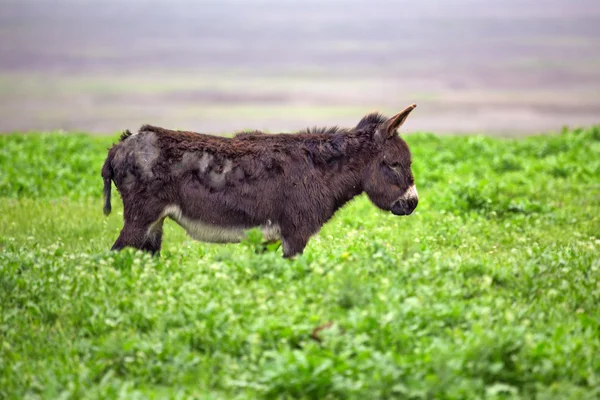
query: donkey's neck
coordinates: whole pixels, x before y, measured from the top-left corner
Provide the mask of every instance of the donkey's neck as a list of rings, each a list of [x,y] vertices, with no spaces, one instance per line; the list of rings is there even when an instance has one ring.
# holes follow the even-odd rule
[[[365,132],[348,132],[341,135],[330,135],[319,147],[320,150],[319,155],[321,159],[328,160],[328,162],[317,166],[328,183],[329,188],[335,197],[335,207],[334,212],[356,196],[363,192],[363,181],[365,174],[365,170],[376,154],[376,150],[371,137]]]

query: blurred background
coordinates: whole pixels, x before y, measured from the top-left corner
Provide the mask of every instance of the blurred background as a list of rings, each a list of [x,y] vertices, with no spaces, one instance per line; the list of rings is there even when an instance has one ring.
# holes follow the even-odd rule
[[[148,123],[171,128],[217,133],[246,129],[264,129],[272,132],[297,130],[309,125],[354,125],[365,114],[375,109],[391,115],[414,101],[419,106],[402,131],[427,131],[439,133],[478,133],[511,136],[558,130],[567,125],[572,127],[600,123],[600,0],[416,0],[412,1],[352,0],[158,0],[154,1],[2,0],[0,16],[0,132],[58,129],[107,134]]]

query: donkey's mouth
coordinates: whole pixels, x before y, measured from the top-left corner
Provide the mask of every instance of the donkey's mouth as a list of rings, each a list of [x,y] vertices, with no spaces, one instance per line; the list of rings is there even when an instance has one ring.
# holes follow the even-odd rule
[[[391,211],[394,215],[401,216],[406,216],[411,214],[417,206],[418,202],[418,198],[411,198],[404,200],[405,199],[395,201],[391,207]]]

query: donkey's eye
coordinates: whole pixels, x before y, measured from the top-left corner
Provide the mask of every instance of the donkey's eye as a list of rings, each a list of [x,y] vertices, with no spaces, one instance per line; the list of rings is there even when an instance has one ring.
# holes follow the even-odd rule
[[[392,169],[396,169],[396,168],[400,167],[400,163],[396,162],[394,163],[390,163],[389,165]]]

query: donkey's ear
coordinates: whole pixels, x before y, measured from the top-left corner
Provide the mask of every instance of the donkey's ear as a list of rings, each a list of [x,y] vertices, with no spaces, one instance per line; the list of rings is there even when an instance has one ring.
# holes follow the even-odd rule
[[[390,137],[396,134],[398,129],[405,121],[410,113],[416,108],[416,104],[412,104],[399,113],[394,116],[390,118],[382,124],[381,128],[382,132],[386,137]]]

